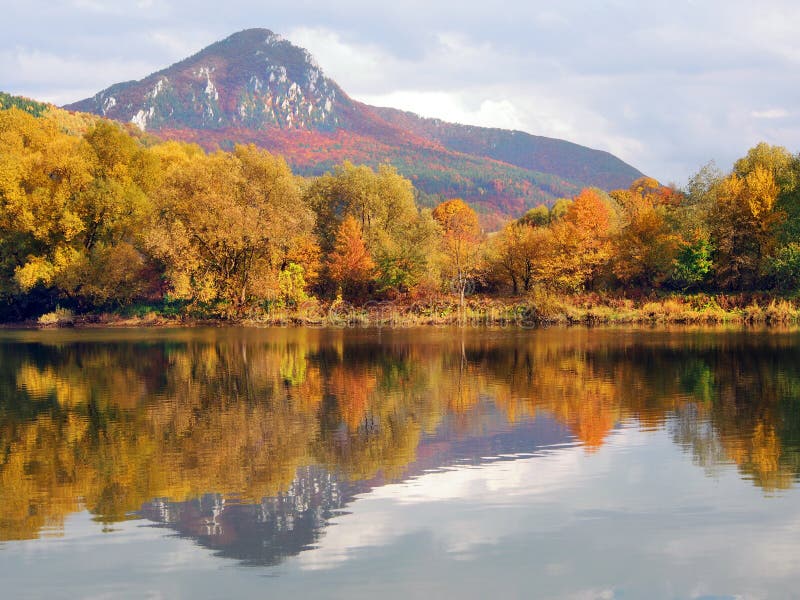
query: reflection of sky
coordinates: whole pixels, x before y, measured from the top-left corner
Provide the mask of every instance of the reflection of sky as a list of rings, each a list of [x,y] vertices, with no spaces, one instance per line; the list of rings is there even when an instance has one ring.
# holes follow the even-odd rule
[[[214,549],[217,556],[239,560],[249,565],[273,566],[315,544],[332,517],[345,511],[355,498],[387,482],[381,475],[369,480],[348,481],[343,474],[331,473],[319,465],[297,468],[293,485],[278,497],[263,498],[260,504],[241,504],[234,498],[227,500],[221,494],[210,494],[183,503],[160,499],[145,504],[138,515],[171,529],[203,546]],[[465,465],[479,465],[500,461],[511,462],[547,450],[576,444],[564,425],[543,414],[534,420],[522,419],[511,426],[492,402],[478,404],[469,414],[477,425],[467,433],[460,432],[451,415],[446,416],[435,434],[425,437],[417,449],[417,459],[405,467],[403,479],[413,482],[422,474],[445,470],[452,473],[462,472]],[[451,489],[451,498],[460,497],[459,488]]]
[[[800,511],[796,490],[765,498],[759,489],[742,480],[734,466],[722,467],[711,479],[674,445],[667,431],[647,432],[622,427],[595,454],[574,445],[556,448],[518,459],[429,471],[405,482],[390,484],[360,494],[323,534],[315,547],[273,569],[248,568],[220,559],[194,543],[136,521],[116,524],[114,534],[105,534],[83,513],[67,521],[64,537],[0,546],[0,576],[7,591],[29,590],[31,597],[149,597],[156,598],[263,597],[296,594],[302,585],[302,597],[500,597],[589,598],[792,597],[800,577]]]

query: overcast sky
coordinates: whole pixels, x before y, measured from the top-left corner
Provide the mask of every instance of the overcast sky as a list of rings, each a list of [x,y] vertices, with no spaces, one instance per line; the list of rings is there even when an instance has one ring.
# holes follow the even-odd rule
[[[682,183],[703,164],[713,159],[724,169],[760,139],[800,151],[800,1],[699,0],[639,1],[520,0],[492,1],[410,0],[388,3],[372,0],[315,1],[233,0],[0,0],[7,5],[0,27],[0,90],[62,104],[87,97],[115,82],[141,78],[239,30],[254,27],[265,27],[312,51],[323,70],[356,99],[464,123],[520,129],[535,134],[561,138],[610,151],[660,181]]]

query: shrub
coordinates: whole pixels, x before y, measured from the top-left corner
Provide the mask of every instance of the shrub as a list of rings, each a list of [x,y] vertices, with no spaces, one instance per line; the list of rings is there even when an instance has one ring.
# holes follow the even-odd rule
[[[45,326],[66,326],[74,324],[74,315],[72,311],[68,309],[64,309],[60,307],[56,307],[54,311],[41,315],[38,320],[38,324]]]
[[[768,271],[777,288],[786,291],[796,291],[800,285],[800,244],[796,243],[791,243],[779,250],[776,255],[770,262]]]

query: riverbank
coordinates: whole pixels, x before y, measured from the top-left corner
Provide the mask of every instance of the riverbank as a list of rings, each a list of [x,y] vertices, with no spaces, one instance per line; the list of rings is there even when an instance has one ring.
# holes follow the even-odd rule
[[[462,325],[469,326],[513,326],[528,328],[556,325],[567,326],[594,325],[753,324],[776,325],[800,324],[800,307],[797,300],[752,294],[730,295],[679,295],[635,300],[629,298],[587,294],[570,296],[536,293],[526,297],[500,299],[482,296],[469,297],[462,309],[456,299],[448,297],[411,301],[375,302],[359,305],[342,302],[328,304],[312,302],[293,308],[282,308],[234,319],[224,319],[189,311],[183,314],[164,314],[156,307],[130,307],[122,311],[78,314],[61,308],[32,321],[2,324],[2,328],[72,328],[187,327],[236,325],[257,327],[270,326],[347,326],[351,327],[368,326],[403,327]]]

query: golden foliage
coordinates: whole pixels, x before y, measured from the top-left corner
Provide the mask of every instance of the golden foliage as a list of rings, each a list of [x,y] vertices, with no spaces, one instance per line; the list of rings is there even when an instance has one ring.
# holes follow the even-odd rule
[[[611,256],[611,210],[608,203],[602,199],[597,191],[592,189],[584,189],[570,204],[563,218],[553,224],[553,235],[555,244],[553,281],[557,287],[568,290],[579,290],[585,287],[590,288]]]
[[[433,219],[438,223],[442,233],[441,246],[445,262],[443,270],[444,276],[449,278],[453,286],[459,294],[462,309],[463,309],[465,292],[468,284],[478,270],[480,254],[479,244],[480,240],[480,231],[476,212],[461,199],[452,199],[438,205],[432,212]]]
[[[651,178],[643,178],[634,182],[629,190],[613,193],[614,198],[621,206],[621,226],[613,241],[612,272],[624,285],[648,288],[658,287],[670,277],[678,252],[682,248],[683,241],[670,220],[671,211],[680,205],[680,196]]]
[[[313,225],[313,215],[300,203],[300,193],[296,181],[284,160],[250,146],[236,148],[232,154],[219,152],[212,155],[199,154],[195,148],[172,145],[164,149],[167,168],[164,180],[157,193],[161,209],[147,237],[147,247],[165,266],[173,293],[178,297],[205,303],[221,302],[225,316],[241,316],[254,301],[279,297],[279,272],[288,266],[288,257],[297,253],[306,264],[314,265],[314,246],[306,241]]]
[[[197,332],[146,346],[132,343],[73,346],[68,343],[16,351],[0,348],[2,377],[4,409],[0,414],[0,498],[6,507],[0,520],[0,539],[22,539],[60,528],[66,515],[86,507],[104,521],[121,520],[153,498],[189,499],[208,492],[232,493],[252,502],[288,489],[297,467],[320,462],[353,478],[400,477],[416,459],[423,433],[434,433],[445,418],[458,436],[485,435],[487,402],[493,403],[509,422],[546,415],[565,426],[590,453],[600,448],[620,425],[636,423],[643,429],[667,427],[680,445],[691,448],[698,463],[711,466],[724,459],[737,463],[743,474],[767,491],[791,486],[800,467],[787,440],[780,409],[796,388],[798,373],[778,342],[758,357],[743,338],[720,347],[700,342],[687,353],[686,340],[648,342],[633,336],[589,335],[584,331],[545,331],[536,336],[444,337],[429,345],[399,335],[377,345],[342,331],[288,330],[266,334]],[[709,423],[709,428],[676,426],[675,415],[694,410],[693,423]],[[765,368],[778,376],[763,379]]]

